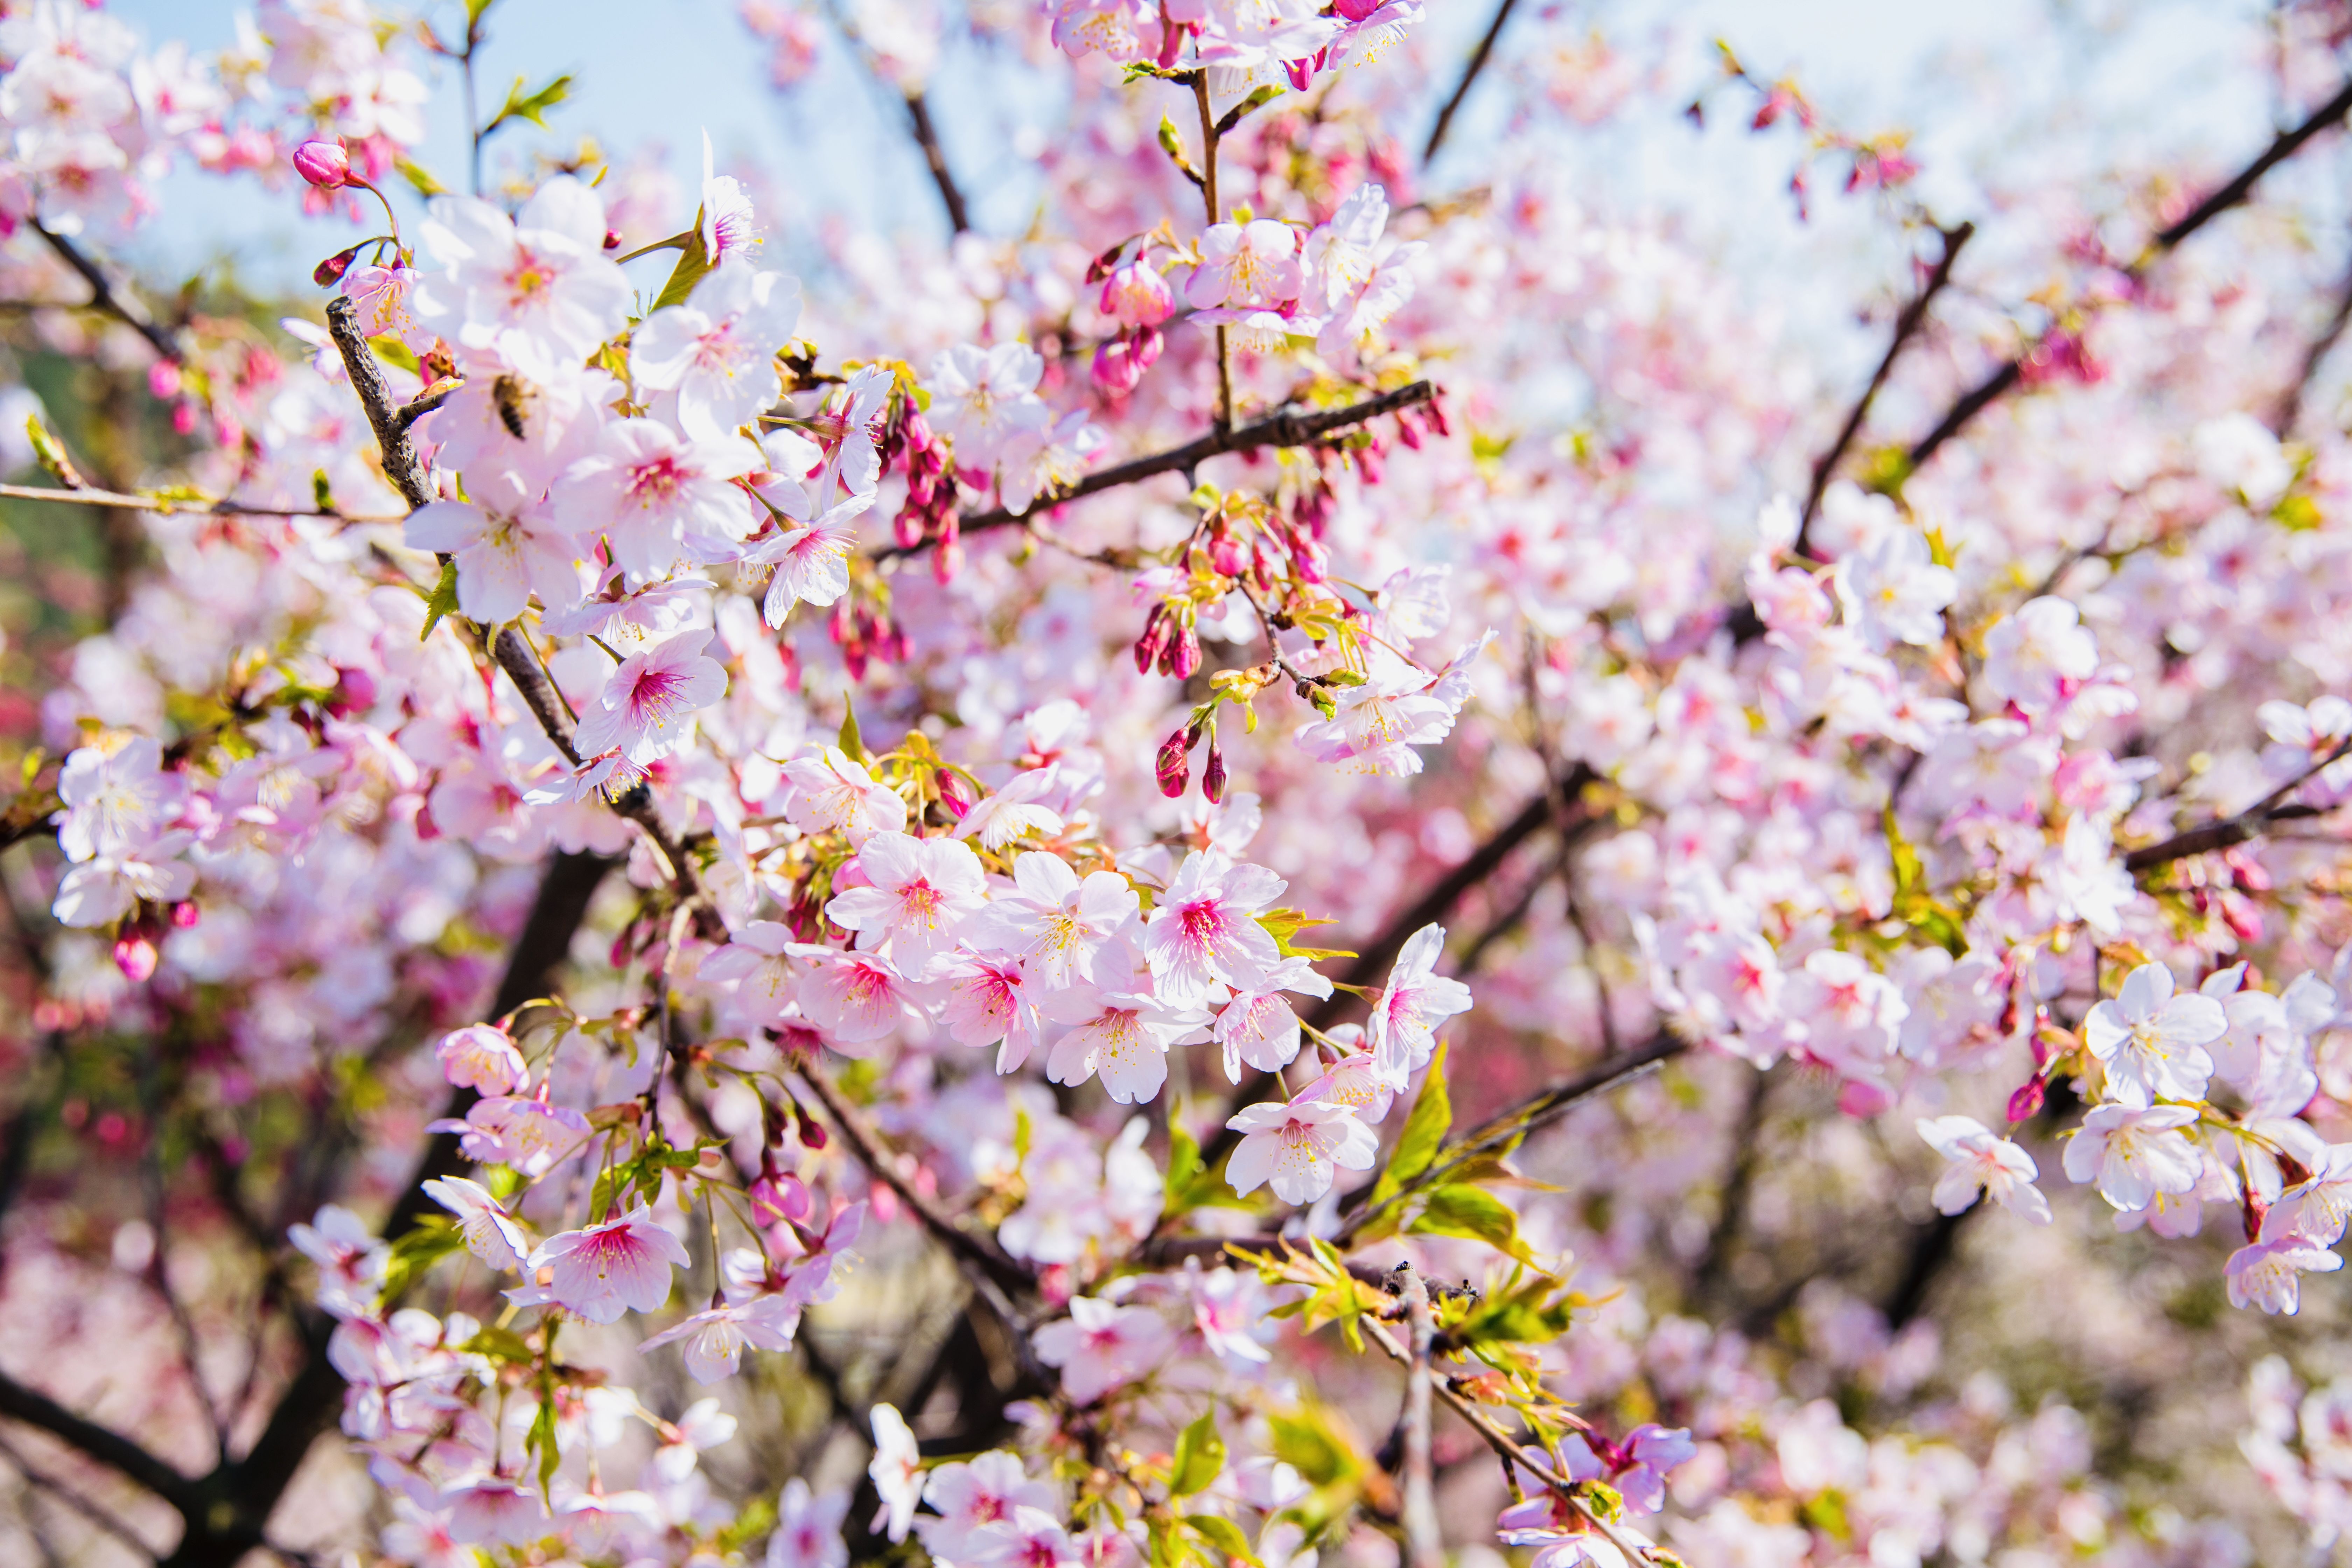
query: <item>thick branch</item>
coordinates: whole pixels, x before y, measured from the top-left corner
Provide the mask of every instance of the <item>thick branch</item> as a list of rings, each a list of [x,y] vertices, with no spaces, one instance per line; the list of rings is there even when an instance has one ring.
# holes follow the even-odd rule
[[[110,314],[139,332],[163,358],[176,363],[185,355],[173,332],[159,323],[141,303],[115,284],[100,265],[66,237],[37,223],[33,226],[50,247],[90,286],[93,294],[88,307]]]
[[[1427,163],[1433,158],[1445,138],[1456,113],[1488,61],[1499,37],[1509,18],[1517,0],[1502,0],[1492,21],[1474,51],[1455,89],[1441,110],[1424,147],[1423,161]]]
[[[1039,497],[1031,509],[1033,513],[1166,473],[1188,470],[1215,455],[1306,446],[1325,436],[1428,401],[1435,391],[1429,381],[1422,380],[1343,408],[1318,413],[1287,411],[1233,431],[1213,431],[1186,445],[1094,472],[1066,489]],[[1025,520],[999,507],[961,520],[961,531],[965,534],[1020,524]],[[877,559],[913,553],[928,546],[919,544],[909,550],[894,547],[877,552]]]
[[[1898,316],[1891,341],[1864,392],[1853,405],[1832,446],[1821,456],[1814,467],[1794,548],[1803,554],[1809,528],[1816,516],[1831,478],[1862,430],[1875,398],[1884,386],[1897,360],[1923,326],[1934,300],[1948,286],[1958,254],[1975,231],[1973,224],[1964,222],[1955,228],[1940,231],[1942,253],[1919,290]]]
[[[89,1458],[105,1465],[153,1493],[186,1517],[194,1519],[205,1502],[198,1484],[132,1440],[80,1416],[40,1393],[0,1373],[0,1415],[49,1434]]]
[[[949,166],[923,92],[917,90],[906,94],[906,102],[912,131],[949,216],[953,233],[961,236],[971,228],[965,202]]]
[[[352,383],[377,439],[385,475],[413,509],[426,506],[435,500],[429,479],[415,447],[408,428],[393,402],[381,368],[356,321],[356,308],[348,297],[338,297],[329,302],[326,312],[330,333],[340,353]]]

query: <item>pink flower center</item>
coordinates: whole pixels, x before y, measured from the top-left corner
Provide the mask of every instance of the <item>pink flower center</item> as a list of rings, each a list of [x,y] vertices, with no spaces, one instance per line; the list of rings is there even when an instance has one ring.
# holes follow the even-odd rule
[[[641,507],[651,507],[673,502],[686,484],[696,476],[679,464],[674,456],[664,454],[630,468],[627,493],[630,501]]]

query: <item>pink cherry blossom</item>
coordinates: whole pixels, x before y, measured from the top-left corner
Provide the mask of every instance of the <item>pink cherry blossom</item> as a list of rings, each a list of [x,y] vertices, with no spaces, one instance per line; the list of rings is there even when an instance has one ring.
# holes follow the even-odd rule
[[[679,1240],[654,1219],[649,1206],[641,1203],[625,1212],[595,1225],[551,1236],[530,1256],[528,1268],[552,1270],[551,1290],[554,1301],[593,1323],[614,1323],[628,1310],[651,1311],[664,1305],[671,1291],[671,1269],[688,1265],[688,1254]]]
[[[1161,1315],[1150,1308],[1117,1305],[1098,1298],[1081,1296],[1070,1300],[1068,1317],[1045,1325],[1034,1336],[1037,1355],[1045,1365],[1060,1370],[1064,1393],[1077,1405],[1089,1405],[1108,1393],[1148,1375],[1160,1365],[1173,1346],[1174,1333]]]
[[[594,756],[615,751],[635,766],[642,767],[667,754],[687,742],[692,731],[691,714],[718,701],[727,689],[726,670],[703,652],[710,638],[708,632],[691,628],[628,657],[614,669],[582,718],[576,742],[583,755]]]
[[[1339,1170],[1370,1170],[1378,1148],[1377,1137],[1347,1105],[1302,1099],[1289,1103],[1262,1102],[1243,1108],[1227,1124],[1244,1135],[1228,1161],[1226,1174],[1235,1192],[1245,1194],[1265,1184],[1283,1201],[1296,1205],[1313,1204],[1330,1190]]]
[[[836,894],[826,905],[827,919],[858,934],[858,947],[874,950],[887,942],[894,965],[909,978],[921,979],[953,948],[959,929],[983,906],[984,871],[971,847],[954,838],[918,838],[895,831],[882,831],[866,837],[855,861],[866,884]]]

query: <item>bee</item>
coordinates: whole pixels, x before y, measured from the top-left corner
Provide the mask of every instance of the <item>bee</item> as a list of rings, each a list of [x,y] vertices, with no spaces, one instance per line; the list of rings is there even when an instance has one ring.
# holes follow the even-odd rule
[[[491,388],[492,399],[501,422],[514,437],[520,440],[526,438],[526,419],[538,395],[537,390],[530,384],[512,374],[502,374],[496,378]]]

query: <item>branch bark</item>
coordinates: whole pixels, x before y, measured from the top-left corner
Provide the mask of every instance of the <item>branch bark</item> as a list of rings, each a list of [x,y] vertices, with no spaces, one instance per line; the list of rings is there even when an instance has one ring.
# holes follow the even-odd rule
[[[2321,132],[2352,114],[2352,80],[2347,80],[2332,98],[2294,127],[2278,134],[2269,145],[2233,177],[2210,194],[2188,214],[2152,237],[2146,250],[2125,271],[2134,279],[2143,276],[2153,264],[2220,216],[2245,200],[2263,175]],[[2021,359],[2013,356],[1958,399],[1939,423],[1910,448],[1909,464],[1916,470],[1960,431],[1981,411],[2017,384],[2021,377]]]
[[[2322,815],[2321,807],[2285,804],[2299,788],[2352,751],[2352,737],[2348,737],[2304,771],[2245,809],[2230,817],[2183,832],[2167,840],[2129,852],[2125,858],[2126,869],[2137,873],[2196,855],[2234,846],[2260,836],[2276,822]]]
[[[1423,150],[1423,163],[1432,161],[1447,135],[1454,117],[1490,58],[1517,0],[1501,0],[1495,16],[1475,49],[1457,85],[1440,111]]]
[[[961,235],[970,231],[971,226],[964,198],[952,175],[930,114],[925,93],[918,89],[905,95],[911,128],[944,205],[954,234]]]
[[[1285,412],[1237,429],[1213,431],[1188,444],[1092,473],[1066,490],[1039,497],[1026,514],[1015,515],[1000,507],[962,519],[959,531],[965,535],[1024,523],[1029,516],[1083,498],[1167,473],[1188,470],[1214,456],[1275,447],[1301,447],[1324,436],[1429,401],[1435,390],[1426,379],[1418,381],[1340,409],[1314,413]],[[929,547],[928,543],[904,548],[893,546],[874,552],[877,560],[916,553]]]
[[[1433,1379],[1431,1362],[1435,1329],[1425,1284],[1408,1264],[1398,1269],[1400,1291],[1407,1313],[1410,1362],[1402,1426],[1402,1511],[1409,1568],[1444,1568],[1445,1559],[1442,1531],[1435,1503],[1432,1454]]]
[[[75,245],[71,239],[37,222],[33,227],[57,254],[90,286],[93,295],[87,307],[111,315],[141,334],[162,358],[176,363],[186,357],[175,333],[159,323],[147,309],[119,286],[95,260]]]

